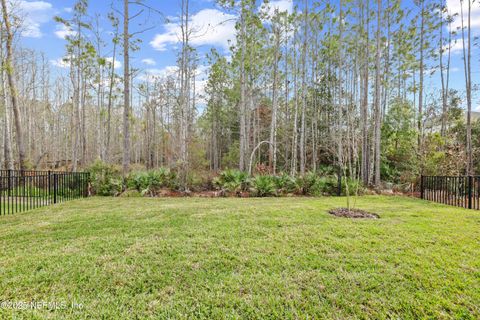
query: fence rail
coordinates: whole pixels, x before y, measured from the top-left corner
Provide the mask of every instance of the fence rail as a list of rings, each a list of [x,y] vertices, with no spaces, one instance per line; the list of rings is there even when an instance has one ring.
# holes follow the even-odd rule
[[[466,208],[480,210],[480,176],[421,176],[421,198],[423,199],[450,205]]]
[[[0,170],[0,215],[12,214],[74,199],[88,196],[88,186],[89,174],[82,172],[35,171],[5,170]]]

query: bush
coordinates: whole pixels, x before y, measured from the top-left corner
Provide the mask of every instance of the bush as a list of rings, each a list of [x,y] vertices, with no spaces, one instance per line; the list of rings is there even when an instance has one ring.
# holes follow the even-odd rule
[[[361,181],[355,179],[347,178],[347,180],[343,179],[342,180],[342,195],[346,195],[346,184],[348,184],[349,195],[352,196],[356,194],[358,187],[358,195],[360,195],[364,194],[365,190],[365,189],[362,184]]]
[[[338,179],[335,175],[322,176],[314,172],[309,172],[302,177],[296,178],[284,173],[278,176],[262,175],[250,178],[247,173],[234,169],[222,171],[216,178],[212,179],[207,175],[189,174],[188,183],[196,190],[209,190],[213,187],[238,195],[242,192],[251,191],[252,195],[261,197],[300,193],[312,196],[337,195]],[[115,196],[119,195],[127,197],[149,195],[153,196],[161,189],[177,190],[179,186],[177,175],[169,169],[164,167],[154,170],[132,172],[125,180],[127,191],[122,194],[122,179],[120,171],[117,166],[107,164],[97,160],[92,166],[87,169],[90,174],[90,179],[94,195]],[[363,194],[364,190],[359,181],[351,179],[342,180],[342,195],[346,195],[347,183],[350,195],[354,195],[358,187],[359,194]],[[76,185],[74,180],[72,186]]]
[[[309,172],[302,177],[298,179],[301,190],[304,195],[316,196],[327,195],[336,195],[338,186],[338,177],[333,175],[325,176],[321,176],[314,172]]]
[[[122,180],[121,176],[120,171],[117,167],[113,165],[107,164],[97,159],[86,171],[90,174],[90,181],[92,188],[93,193],[97,195],[104,196],[115,196],[119,194],[122,190]]]
[[[143,194],[161,189],[162,188],[167,188],[173,190],[179,187],[177,181],[176,174],[169,169],[163,167],[158,169],[149,171],[143,171],[131,173],[127,178],[126,183],[127,188],[137,190]]]
[[[214,179],[213,184],[218,188],[231,192],[237,193],[248,190],[249,184],[249,178],[247,173],[237,170],[232,169],[228,169],[220,173],[220,175]]]
[[[213,182],[213,174],[207,171],[197,171],[195,172],[189,172],[188,176],[187,177],[187,184],[191,191],[209,191],[214,189]]]
[[[274,196],[277,194],[276,183],[275,185],[276,177],[267,175],[259,175],[261,176],[256,176],[252,181],[252,190],[255,196],[261,197]]]
[[[150,178],[148,172],[134,172],[129,174],[126,180],[126,187],[129,189],[133,189],[138,191],[142,191],[146,189],[150,186]]]
[[[275,185],[276,188],[279,193],[284,194],[298,193],[301,189],[296,178],[287,174],[282,174],[282,175],[274,177],[274,181]]]
[[[152,171],[150,171],[150,185],[153,189],[168,188],[172,190],[178,189],[179,185],[176,173],[170,170],[169,168],[162,167]]]
[[[315,188],[320,194],[327,195],[337,195],[338,189],[338,177],[336,176],[323,176],[325,177],[320,177],[316,182]]]
[[[309,195],[316,196],[321,195],[322,191],[320,187],[321,185],[319,182],[320,177],[314,172],[308,172],[303,176],[298,178],[298,183],[301,190],[304,195]]]

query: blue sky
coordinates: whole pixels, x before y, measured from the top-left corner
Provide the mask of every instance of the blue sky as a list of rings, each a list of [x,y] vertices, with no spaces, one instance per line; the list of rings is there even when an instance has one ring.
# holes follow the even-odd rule
[[[178,44],[178,18],[180,11],[180,0],[144,0],[146,4],[162,12],[165,16],[169,17],[170,23],[165,23],[164,19],[157,13],[151,13],[146,24],[154,28],[139,35],[142,42],[139,51],[131,53],[132,65],[148,74],[161,75],[168,73],[175,67]],[[22,33],[21,45],[45,52],[53,67],[59,72],[65,72],[61,62],[65,51],[65,37],[66,30],[52,20],[57,15],[69,19],[75,0],[17,0],[19,4],[18,8],[25,21],[25,28]],[[217,6],[213,0],[190,0],[191,24],[196,32],[191,43],[198,49],[201,65],[202,59],[213,46],[220,52],[228,55],[229,40],[234,40],[234,24],[235,14],[231,12],[226,12]],[[100,22],[104,37],[107,41],[112,30],[107,18],[107,14],[111,9],[112,3],[118,10],[122,12],[122,3],[118,0],[95,1],[89,0],[89,13],[92,17],[94,13],[100,14]],[[463,62],[461,58],[461,45],[459,41],[454,47],[452,63],[452,87],[463,90]],[[472,12],[473,34],[480,35],[480,6],[478,1],[474,5]],[[480,69],[478,50],[473,50],[473,83],[479,83]],[[273,0],[271,6],[292,12],[295,2],[291,0]],[[146,13],[133,21],[130,28],[132,32],[144,29],[140,24],[145,23]],[[452,12],[459,12],[460,0],[447,0],[448,9]],[[439,87],[438,73],[427,80],[427,87]],[[206,67],[200,67],[199,78],[199,86],[206,78]],[[480,111],[480,102],[475,95],[474,108]],[[142,8],[131,5],[131,16]],[[108,57],[111,53],[111,48],[106,48],[102,54]],[[403,1],[404,6],[411,5],[411,0]],[[116,65],[121,70],[121,60]],[[459,26],[458,19],[453,26]]]

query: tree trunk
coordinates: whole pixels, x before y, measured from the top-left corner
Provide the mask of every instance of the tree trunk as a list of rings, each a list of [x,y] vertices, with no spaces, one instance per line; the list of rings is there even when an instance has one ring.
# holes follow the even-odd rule
[[[129,58],[129,11],[128,13],[129,5],[129,0],[124,0],[123,31],[124,31],[123,38],[123,52],[124,60],[123,58],[124,70],[124,77],[123,81],[124,85],[123,128],[123,157],[122,166],[123,176],[125,177],[129,171],[130,161],[130,130],[129,126],[130,118],[130,81]]]
[[[465,83],[467,100],[467,112],[466,135],[466,154],[467,158],[466,169],[466,175],[473,175],[472,146],[472,140],[471,111],[472,107],[471,86],[471,1],[468,1],[467,22],[467,43],[465,43],[465,34],[463,5],[463,1],[460,1],[461,9],[461,16],[462,38],[463,55],[464,67]]]
[[[240,20],[240,33],[241,49],[240,64],[240,90],[239,113],[240,122],[239,147],[239,169],[243,172],[246,168],[246,157],[247,143],[246,116],[246,92],[245,85],[246,87],[245,70],[245,62],[246,40],[246,10],[244,1],[242,1],[241,15]]]
[[[361,163],[362,179],[364,185],[368,185],[370,182],[369,164],[370,160],[369,154],[370,154],[369,142],[368,113],[368,105],[369,83],[369,1],[367,1],[366,12],[367,10],[366,19],[366,29],[364,30],[366,39],[365,40],[364,50],[363,65],[364,63],[363,72],[363,91],[361,111],[362,135],[362,165]],[[363,3],[363,0],[360,1]]]
[[[14,75],[13,56],[13,34],[11,30],[10,21],[8,15],[7,9],[6,0],[1,0],[3,17],[5,30],[6,34],[6,47],[7,53],[5,63],[7,78],[10,91],[10,97],[14,114],[14,118],[16,133],[16,139],[18,151],[19,159],[19,166],[20,170],[26,170],[26,160],[22,126],[21,115],[19,108],[17,96],[18,92],[17,91]]]
[[[420,54],[419,77],[419,98],[417,126],[418,128],[418,145],[419,155],[423,155],[423,101],[424,79],[424,40],[425,18],[425,2],[426,1],[422,0],[421,9],[421,18],[420,41]]]
[[[116,38],[118,34],[118,27],[116,27],[115,37],[113,43],[113,51],[112,60],[110,68],[110,78],[108,99],[107,110],[107,121],[105,153],[105,159],[108,163],[111,159],[110,149],[111,139],[111,119],[112,111],[113,95],[113,91],[115,79],[115,72],[114,67],[116,59],[116,51],[117,43]]]
[[[380,187],[380,181],[381,143],[381,114],[380,83],[381,79],[380,74],[380,66],[381,44],[380,34],[381,22],[382,0],[377,0],[377,20],[376,43],[375,68],[375,127],[374,134],[375,138],[374,167],[375,167],[374,182],[375,187]]]
[[[270,169],[274,175],[276,173],[277,159],[277,118],[278,100],[277,96],[278,74],[278,65],[280,45],[280,30],[279,26],[274,27],[275,44],[274,51],[273,79],[272,98],[272,110],[270,132],[269,160]]]
[[[304,175],[306,170],[306,152],[305,147],[306,125],[306,119],[307,97],[307,92],[306,75],[307,69],[306,65],[307,61],[307,51],[308,21],[308,2],[309,1],[305,0],[304,25],[304,34],[302,54],[302,102],[301,117],[300,140],[300,171],[301,175]]]
[[[1,73],[2,90],[3,102],[5,110],[5,117],[4,126],[5,124],[4,133],[4,154],[5,170],[14,170],[14,164],[13,160],[11,144],[10,125],[10,113],[8,104],[8,100],[6,88],[6,83],[4,80],[4,74],[2,70]],[[3,63],[3,56],[2,58],[2,65]]]

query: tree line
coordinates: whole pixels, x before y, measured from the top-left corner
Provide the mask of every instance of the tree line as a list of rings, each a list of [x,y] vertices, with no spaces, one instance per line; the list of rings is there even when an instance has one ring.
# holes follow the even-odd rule
[[[70,17],[54,17],[69,32],[66,37],[65,58],[59,62],[67,68],[67,73],[53,76],[52,65],[44,53],[20,46],[22,20],[9,0],[2,0],[2,25],[0,33],[2,71],[1,76],[1,164],[2,168],[63,168],[74,171],[87,167],[96,160],[121,165],[124,175],[133,170],[167,167],[176,171],[185,185],[193,177],[232,168],[247,172],[286,173],[296,177],[334,167],[365,185],[380,187],[383,181],[408,184],[417,181],[419,174],[477,174],[480,168],[480,125],[473,115],[476,85],[473,67],[478,60],[478,40],[472,33],[472,10],[480,4],[473,0],[458,0],[460,15],[450,12],[445,0],[415,0],[407,5],[401,0],[295,1],[292,12],[282,11],[267,2],[261,5],[256,0],[217,0],[216,5],[235,16],[235,35],[227,54],[214,49],[204,58],[192,44],[197,31],[191,24],[190,0],[179,0],[179,47],[177,51],[177,66],[165,75],[144,74],[130,64],[130,53],[141,50],[140,34],[152,27],[136,25],[132,30],[131,22],[149,11],[154,20],[165,22],[166,18],[159,10],[141,1],[114,1],[108,20],[112,31],[107,36],[101,31],[99,14],[90,11],[88,0],[77,0]],[[462,70],[464,81],[460,90],[451,83],[453,68]],[[454,65],[452,61],[453,49],[460,45],[463,65]],[[209,70],[204,89],[198,88],[201,68]],[[435,87],[426,86],[427,79],[436,81]]]

